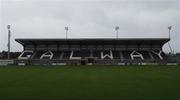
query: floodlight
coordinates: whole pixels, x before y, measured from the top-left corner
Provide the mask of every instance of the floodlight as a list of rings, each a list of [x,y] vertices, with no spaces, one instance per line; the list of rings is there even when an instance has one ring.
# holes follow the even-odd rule
[[[66,33],[66,41],[68,37],[68,33],[69,27],[65,27]]]
[[[10,25],[7,25],[7,28],[10,29]]]
[[[119,26],[116,26],[115,29],[116,31],[119,30]]]
[[[115,27],[116,33],[116,37],[118,40],[118,34],[119,26],[117,26]]]
[[[67,27],[65,27],[66,32],[68,30],[70,29]]]
[[[171,30],[172,28],[172,26],[169,26],[168,29]]]

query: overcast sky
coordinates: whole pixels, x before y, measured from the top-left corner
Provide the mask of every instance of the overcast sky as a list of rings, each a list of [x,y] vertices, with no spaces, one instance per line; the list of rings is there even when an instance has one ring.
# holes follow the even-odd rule
[[[116,34],[115,35],[114,26],[120,26],[119,34],[119,38],[168,38],[168,31],[167,27],[171,25],[173,26],[172,35],[171,33],[172,39],[171,43],[174,51],[176,52],[180,52],[180,0],[0,0],[0,51],[7,50],[7,25],[10,24],[12,33],[11,42],[12,40],[11,46],[12,45],[11,49],[14,51],[22,51],[22,46],[14,41],[15,38],[65,38],[65,32],[64,27],[69,25],[70,29],[68,35],[69,38],[114,38]],[[163,47],[166,52],[170,51],[167,44]]]

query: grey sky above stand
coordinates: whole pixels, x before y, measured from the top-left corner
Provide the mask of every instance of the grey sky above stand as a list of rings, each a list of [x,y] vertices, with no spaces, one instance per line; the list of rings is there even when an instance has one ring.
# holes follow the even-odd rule
[[[22,49],[21,45],[15,42],[14,39],[17,38],[66,38],[66,32],[64,28],[67,26],[69,27],[68,34],[68,38],[116,38],[116,32],[114,28],[119,25],[118,36],[120,38],[168,38],[168,26],[172,26],[171,36],[172,40],[170,43],[172,45],[172,49],[176,52],[180,52],[180,0],[0,0],[0,24],[1,28],[0,33],[0,51],[7,50],[7,25],[10,24],[11,26],[11,50],[16,51],[21,51]],[[164,45],[164,50],[168,52],[169,51],[168,44]]]

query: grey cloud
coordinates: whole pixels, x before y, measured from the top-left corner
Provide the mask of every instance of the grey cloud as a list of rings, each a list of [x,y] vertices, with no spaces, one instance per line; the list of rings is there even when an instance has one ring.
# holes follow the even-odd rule
[[[1,37],[1,45],[0,50],[6,50],[7,32],[6,27],[7,23],[12,25],[12,50],[22,50],[22,47],[14,41],[14,38],[27,38],[57,38],[57,37],[61,38],[65,37],[65,33],[64,29],[65,25],[70,27],[69,36],[70,38],[89,37],[115,37],[114,28],[116,25],[120,26],[120,31],[119,36],[123,38],[124,37],[140,37],[144,38],[149,37],[168,37],[168,32],[167,28],[169,25],[173,25],[172,42],[173,47],[176,52],[180,52],[180,42],[178,38],[180,30],[180,21],[180,0],[1,0],[1,22],[0,24],[2,28],[0,33]],[[169,51],[167,45],[164,46],[165,51]]]

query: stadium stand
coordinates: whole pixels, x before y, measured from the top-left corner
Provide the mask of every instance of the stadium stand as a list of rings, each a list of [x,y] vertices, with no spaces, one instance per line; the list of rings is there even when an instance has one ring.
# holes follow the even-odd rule
[[[124,39],[113,39],[109,38],[103,39],[92,39],[86,38],[88,39],[15,39],[17,42],[21,44],[24,48],[24,50],[20,55],[16,61],[17,65],[20,61],[20,63],[25,62],[23,63],[34,65],[32,64],[41,65],[56,65],[73,64],[77,65],[82,64],[82,65],[91,64],[107,64],[105,65],[113,64],[117,65],[118,64],[143,64],[158,63],[162,64],[166,63],[167,57],[167,56],[162,50],[162,46],[170,40],[167,38],[149,38],[143,39],[139,38],[131,39],[132,38]]]

